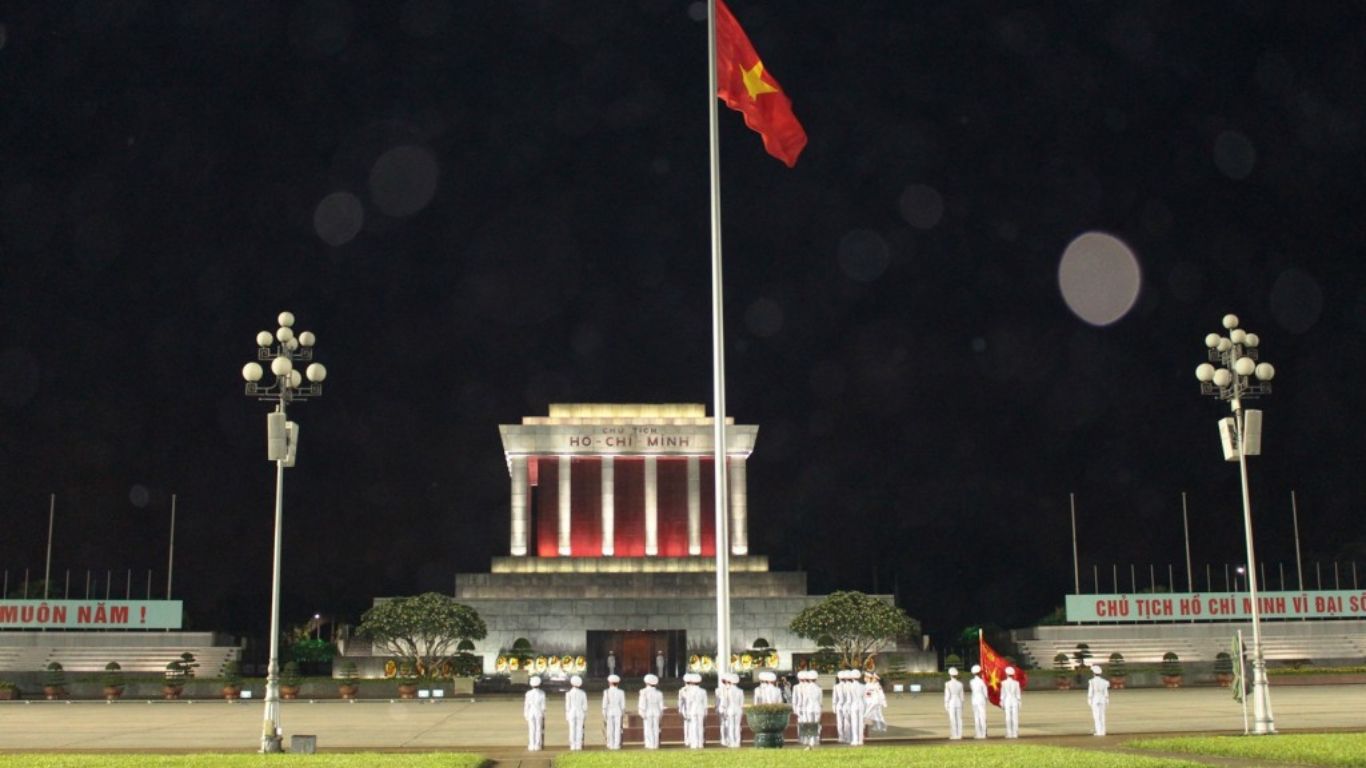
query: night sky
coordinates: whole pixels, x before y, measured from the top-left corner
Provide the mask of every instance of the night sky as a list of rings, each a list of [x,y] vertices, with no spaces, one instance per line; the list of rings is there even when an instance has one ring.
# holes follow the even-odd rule
[[[239,371],[280,310],[294,311],[330,372],[323,397],[290,409],[303,431],[298,464],[285,478],[284,623],[302,623],[317,610],[354,622],[373,596],[451,589],[455,572],[480,572],[507,550],[508,480],[496,425],[546,413],[550,402],[711,402],[706,45],[701,6],[680,0],[113,2],[9,2],[0,13],[0,558],[14,596],[25,568],[42,575],[50,493],[57,493],[53,572],[83,597],[85,570],[115,570],[115,597],[133,569],[134,596],[164,593],[171,493],[178,494],[175,583],[191,628],[260,633],[268,621],[274,467],[265,459],[265,404],[243,396]],[[811,137],[794,170],[769,157],[736,112],[720,113],[729,414],[761,428],[749,471],[751,548],[779,569],[806,569],[812,590],[891,590],[936,639],[980,621],[1019,627],[1048,614],[1072,587],[1068,493],[1076,492],[1084,589],[1112,566],[1182,570],[1181,492],[1188,492],[1196,571],[1244,559],[1237,465],[1222,461],[1215,424],[1228,407],[1201,395],[1193,373],[1224,313],[1237,312],[1278,371],[1251,477],[1260,558],[1293,564],[1290,491],[1297,490],[1305,561],[1366,567],[1365,431],[1355,410],[1366,328],[1365,17],[1349,4],[1274,2],[733,2],[732,7]],[[1143,279],[1132,310],[1098,326],[1069,309],[1058,279],[1064,250],[1084,233],[1105,233],[1131,248]]]

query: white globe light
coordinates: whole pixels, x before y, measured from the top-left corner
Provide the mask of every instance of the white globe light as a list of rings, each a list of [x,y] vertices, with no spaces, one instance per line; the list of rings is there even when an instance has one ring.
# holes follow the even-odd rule
[[[302,377],[299,371],[296,369],[290,371],[289,378],[289,386],[292,388],[299,388],[302,382]]]
[[[1239,376],[1248,376],[1253,374],[1256,366],[1255,362],[1249,357],[1241,357],[1235,361],[1234,369]]]
[[[300,344],[305,347],[312,347],[316,342],[316,336],[310,331],[305,331],[298,334],[298,339]]]
[[[287,326],[282,326],[277,329],[275,336],[281,343],[285,343],[294,338],[293,330]]]
[[[1275,370],[1271,363],[1263,362],[1257,365],[1255,369],[1255,375],[1258,380],[1263,381],[1269,381],[1273,379],[1275,374]]]
[[[287,327],[293,326],[295,319],[293,313],[286,311],[279,313],[277,320],[280,326]]]
[[[271,370],[276,376],[283,377],[287,375],[293,368],[291,359],[285,356],[278,356],[271,362]]]
[[[256,342],[259,347],[269,347],[274,343],[274,338],[269,331],[260,331],[256,337]]]
[[[1257,334],[1253,333],[1247,333],[1244,342],[1247,347],[1256,348],[1259,344],[1260,340]]]
[[[1241,344],[1245,343],[1246,333],[1243,329],[1236,328],[1230,332],[1230,339],[1233,344]]]
[[[1235,315],[1230,313],[1225,315],[1222,320],[1222,323],[1225,328],[1231,330],[1237,327],[1239,323],[1239,318]]]
[[[1232,348],[1232,342],[1227,338],[1221,337],[1216,347],[1219,352],[1226,352]]]
[[[1228,386],[1232,380],[1232,376],[1231,372],[1223,368],[1218,368],[1213,375],[1213,381],[1215,385],[1222,388]]]
[[[1215,369],[1210,363],[1203,363],[1196,368],[1196,378],[1202,382],[1208,382],[1212,380],[1214,375]]]
[[[1205,338],[1205,342],[1208,348],[1213,349],[1217,347],[1221,336],[1216,333],[1210,333]]]
[[[263,370],[259,363],[255,362],[249,362],[242,367],[242,376],[246,382],[257,382],[263,377]]]
[[[300,346],[297,337],[295,338],[291,338],[285,345],[288,350],[292,352],[298,350]]]
[[[320,363],[312,363],[307,368],[305,372],[308,379],[313,382],[322,382],[326,377],[327,371],[324,365]]]

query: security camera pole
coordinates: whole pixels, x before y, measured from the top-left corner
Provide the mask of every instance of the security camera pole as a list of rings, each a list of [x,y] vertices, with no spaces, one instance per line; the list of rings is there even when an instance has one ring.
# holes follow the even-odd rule
[[[1270,393],[1275,370],[1269,362],[1258,362],[1259,337],[1238,327],[1240,321],[1235,314],[1224,315],[1222,323],[1228,334],[1211,333],[1205,337],[1209,361],[1196,367],[1196,377],[1201,383],[1201,393],[1229,402],[1234,415],[1220,420],[1219,425],[1225,460],[1239,461],[1247,557],[1247,572],[1253,635],[1253,702],[1255,734],[1274,734],[1275,730],[1261,640],[1257,566],[1255,556],[1247,465],[1247,456],[1260,454],[1262,412],[1244,409],[1241,401]]]
[[[312,332],[306,331],[296,334],[293,329],[295,318],[291,312],[281,312],[278,317],[279,326],[276,332],[262,331],[256,335],[258,361],[267,361],[275,379],[270,385],[261,385],[264,370],[259,362],[248,362],[241,371],[246,382],[245,395],[276,403],[276,409],[267,415],[268,459],[276,463],[276,484],[269,662],[260,753],[282,753],[282,730],[279,701],[279,618],[284,468],[294,466],[299,433],[298,426],[286,419],[286,404],[320,395],[327,371],[321,363],[312,362],[316,338]],[[309,363],[302,376],[295,363]]]

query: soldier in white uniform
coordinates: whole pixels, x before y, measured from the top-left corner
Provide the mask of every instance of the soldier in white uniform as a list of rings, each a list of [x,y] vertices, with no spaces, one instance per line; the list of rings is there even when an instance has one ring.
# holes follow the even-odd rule
[[[565,694],[565,713],[568,724],[569,734],[569,749],[574,751],[581,750],[583,746],[584,726],[588,702],[586,694],[582,689],[582,678],[576,674],[570,681],[572,686]]]
[[[948,669],[949,680],[945,683],[944,692],[944,708],[948,714],[949,724],[949,740],[958,740],[962,738],[962,717],[964,690],[962,683],[958,680],[959,670],[953,666]]]
[[[721,745],[728,747],[739,747],[741,743],[741,722],[744,706],[744,693],[738,686],[739,676],[731,672],[719,676],[721,684],[716,693],[717,698],[716,707],[720,723]]]
[[[835,715],[837,727],[837,739],[839,743],[846,744],[850,741],[846,727],[847,726],[845,699],[847,694],[848,670],[838,670],[836,674],[836,681],[832,687],[832,710]]]
[[[987,739],[987,706],[989,702],[988,688],[981,675],[982,669],[980,665],[973,665],[971,669],[972,677],[970,681],[971,697],[971,707],[974,719],[974,739]]]
[[[603,692],[602,707],[602,713],[604,724],[604,736],[607,749],[612,750],[617,750],[621,748],[622,735],[626,705],[624,692],[619,688],[620,678],[614,674],[607,677],[609,687]]]
[[[684,676],[685,687],[679,692],[678,705],[679,711],[684,721],[684,740],[687,747],[693,749],[703,749],[705,742],[705,719],[708,706],[708,698],[705,690],[700,687],[701,675],[696,673],[689,673]]]
[[[864,687],[864,722],[870,724],[874,731],[881,733],[886,731],[885,711],[887,703],[885,692],[881,685],[879,676],[874,673],[868,673],[866,683]]]
[[[847,703],[849,714],[850,746],[860,746],[864,744],[864,720],[865,710],[864,693],[865,687],[862,681],[862,674],[857,670],[851,670]]]
[[[759,674],[760,685],[754,690],[753,701],[754,705],[765,704],[781,704],[783,701],[781,689],[774,684],[777,679],[776,674],[770,671],[764,671]]]
[[[540,688],[542,682],[540,676],[532,676],[528,682],[531,687],[526,694],[524,700],[524,718],[527,722],[529,731],[527,751],[540,751],[543,745],[544,725],[544,718],[546,707],[546,695]]]
[[[817,674],[813,669],[799,673],[800,682],[794,691],[793,702],[794,711],[798,718],[799,742],[808,749],[819,746],[823,694],[817,682]]]
[[[1093,676],[1088,683],[1087,699],[1093,715],[1093,734],[1097,736],[1106,736],[1106,710],[1109,699],[1110,682],[1102,676],[1102,668],[1098,665],[1091,665]]]
[[[1015,678],[1015,669],[1012,665],[1005,668],[1006,678],[1001,684],[1000,701],[1005,717],[1006,738],[1018,738],[1019,732],[1019,715],[1021,703],[1021,686]]]
[[[616,659],[614,651],[609,651],[606,661],[609,673],[609,676],[615,674],[616,664]]]
[[[657,676],[652,674],[647,674],[644,678],[645,688],[639,692],[638,699],[637,713],[642,718],[644,747],[648,749],[659,749],[660,723],[664,706],[663,696],[657,687],[659,680]]]

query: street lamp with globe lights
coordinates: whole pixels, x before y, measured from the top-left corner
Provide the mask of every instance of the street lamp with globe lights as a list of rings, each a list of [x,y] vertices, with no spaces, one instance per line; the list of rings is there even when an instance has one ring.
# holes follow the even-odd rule
[[[1239,462],[1247,558],[1246,569],[1253,635],[1253,684],[1254,734],[1275,734],[1275,729],[1261,639],[1258,588],[1247,465],[1247,456],[1260,454],[1262,411],[1243,408],[1243,401],[1270,393],[1275,370],[1269,362],[1258,362],[1260,340],[1257,335],[1240,328],[1238,316],[1229,313],[1221,320],[1227,335],[1212,332],[1205,337],[1209,361],[1197,366],[1196,375],[1201,384],[1201,393],[1230,403],[1234,415],[1220,420],[1219,425],[1225,459]]]
[[[276,487],[269,661],[260,752],[267,753],[282,752],[282,731],[279,700],[279,632],[283,493],[284,468],[294,466],[299,434],[298,426],[286,419],[286,405],[320,395],[327,370],[321,363],[313,362],[315,335],[307,330],[296,334],[293,328],[295,318],[291,312],[281,312],[277,318],[279,326],[276,332],[262,331],[256,335],[257,359],[244,365],[241,373],[246,382],[245,395],[276,403],[276,408],[267,415],[268,459],[276,463]],[[264,372],[261,362],[266,362],[275,380],[269,384],[261,384]],[[308,363],[302,374],[296,364]]]

